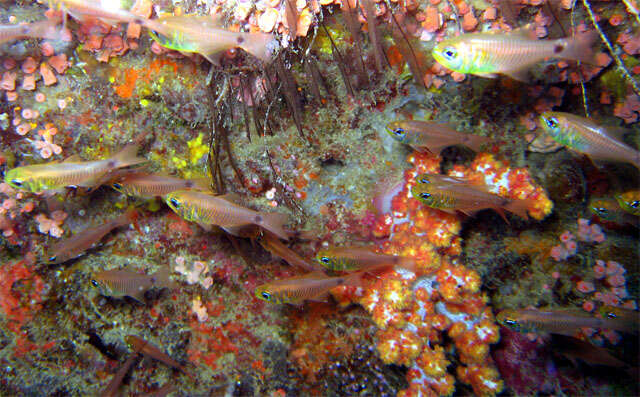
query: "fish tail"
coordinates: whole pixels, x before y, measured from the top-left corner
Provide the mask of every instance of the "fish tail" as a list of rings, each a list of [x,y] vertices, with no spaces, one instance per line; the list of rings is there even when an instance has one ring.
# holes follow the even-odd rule
[[[137,153],[139,148],[137,144],[130,144],[125,146],[122,150],[115,154],[111,159],[116,162],[115,168],[120,168],[133,165],[142,163],[147,161],[146,159],[141,157],[137,157]]]
[[[517,215],[526,220],[529,220],[528,211],[531,207],[532,209],[533,201],[528,199],[514,199],[504,206],[504,209]]]
[[[466,143],[465,141],[465,145],[476,152],[481,152],[482,150],[482,146],[485,145],[485,146],[490,144],[491,140],[490,138],[484,136],[469,134],[468,138]]]
[[[260,213],[259,218],[255,223],[259,225],[278,236],[280,238],[285,240],[289,240],[289,235],[285,229],[284,225],[288,220],[288,216],[284,214],[273,212],[275,213]]]
[[[363,287],[364,275],[365,277],[366,271],[359,271],[361,272],[352,273],[345,277],[344,280],[344,285],[359,287]]]
[[[279,43],[275,40],[273,35],[264,33],[240,33],[244,39],[244,42],[239,46],[244,50],[256,57],[264,61],[268,61],[275,53]]]
[[[169,266],[161,265],[160,269],[156,271],[153,275],[155,278],[158,286],[173,288],[177,285],[169,278],[170,271]]]
[[[595,31],[587,31],[589,32],[577,33],[569,39],[566,48],[564,48],[558,56],[562,58],[580,61],[592,65],[596,65],[594,47],[594,43],[598,36]]]

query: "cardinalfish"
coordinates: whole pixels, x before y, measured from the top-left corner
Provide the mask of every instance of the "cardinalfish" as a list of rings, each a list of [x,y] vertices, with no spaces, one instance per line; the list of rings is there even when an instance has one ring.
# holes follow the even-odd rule
[[[98,19],[108,24],[127,23],[134,22],[141,24],[141,18],[125,10],[120,7],[120,1],[116,0],[50,0],[50,6],[55,7],[70,15],[75,19],[79,21],[84,22],[90,19]]]
[[[266,230],[258,240],[262,247],[273,255],[282,259],[291,265],[299,267],[307,271],[317,271],[322,269],[315,264],[310,262],[296,253],[280,241],[280,239],[275,235],[267,231]]]
[[[590,211],[603,221],[610,222],[620,225],[629,224],[637,227],[640,221],[637,216],[635,216],[623,210],[615,199],[609,198],[594,198],[589,201],[588,207]]]
[[[306,300],[326,301],[330,290],[338,286],[344,285],[361,286],[362,282],[363,272],[353,273],[343,277],[329,277],[321,272],[313,272],[304,275],[276,281],[258,286],[255,290],[255,296],[260,299],[278,304],[287,303],[299,305]]]
[[[629,191],[621,194],[616,195],[616,199],[621,208],[625,211],[635,216],[640,216],[640,190],[633,191]]]
[[[417,183],[411,189],[412,196],[428,206],[450,213],[458,211],[470,216],[476,212],[485,209],[494,209],[506,220],[503,209],[513,213],[528,220],[527,210],[532,206],[530,200],[522,199],[512,199],[499,196],[488,191],[485,186],[471,183],[463,179],[435,174],[421,174],[416,179]]]
[[[254,33],[234,32],[220,28],[220,21],[210,16],[183,15],[181,16],[166,16],[155,19],[142,21],[143,26],[151,30],[150,35],[157,43],[167,48],[183,52],[197,53],[203,56],[213,64],[218,64],[217,57],[221,52],[235,48],[240,48],[258,58],[264,61],[269,60],[277,48],[277,43],[273,35],[259,32]]]
[[[0,44],[16,40],[28,38],[59,40],[63,38],[63,34],[62,30],[56,27],[60,21],[53,19],[44,20],[26,24],[12,25],[0,25]]]
[[[496,318],[499,323],[519,332],[547,332],[557,334],[572,336],[581,328],[585,327],[590,328],[615,330],[630,333],[638,333],[638,317],[636,313],[636,318],[620,316],[608,316],[605,318],[597,317],[578,308],[557,308],[553,309],[534,309],[504,310],[499,313]]]
[[[138,357],[138,352],[134,351],[121,366],[110,382],[100,395],[100,397],[115,397],[119,395],[118,390],[120,387],[124,378],[131,368],[135,362]]]
[[[509,33],[469,33],[444,40],[435,46],[432,53],[437,62],[449,69],[460,73],[477,75],[483,77],[494,78],[499,74],[504,74],[520,81],[527,81],[527,69],[546,58],[557,58],[582,61],[588,63],[593,63],[594,52],[592,46],[596,36],[593,32],[579,33],[572,37],[553,40],[535,40],[535,34],[529,25]]]
[[[102,293],[106,296],[121,298],[125,296],[131,297],[141,302],[144,300],[144,294],[152,288],[173,288],[174,284],[169,277],[169,270],[167,266],[162,266],[158,271],[151,275],[143,274],[126,270],[113,270],[103,271],[96,273],[91,281],[93,285],[101,289]]]
[[[117,170],[110,186],[116,190],[127,195],[148,198],[163,196],[174,191],[183,190],[209,190],[209,184],[207,179],[184,179],[158,174],[152,174],[135,170]]]
[[[437,154],[446,147],[460,144],[469,147],[475,151],[479,151],[481,146],[490,142],[489,138],[471,134],[466,134],[458,132],[445,123],[424,121],[404,120],[391,122],[387,125],[388,133],[397,141],[408,145],[417,150],[426,151]]]
[[[616,131],[599,125],[590,119],[563,112],[544,112],[540,117],[540,123],[545,131],[558,143],[572,150],[586,155],[595,160],[604,160],[630,163],[640,169],[640,152],[626,145],[616,137]]]
[[[132,350],[145,356],[161,362],[184,373],[193,379],[193,375],[188,372],[185,367],[162,351],[157,347],[145,340],[135,335],[128,335],[125,339],[126,342]]]
[[[377,253],[368,247],[331,247],[317,252],[316,259],[321,265],[330,270],[337,271],[352,271],[361,270],[366,271],[388,266],[398,266],[415,272],[416,264],[414,258]]]
[[[280,238],[287,240],[288,235],[283,226],[287,220],[287,215],[279,213],[270,213],[254,211],[239,204],[240,200],[236,194],[228,194],[221,196],[216,196],[210,193],[183,190],[170,193],[165,196],[165,201],[170,208],[187,221],[195,222],[206,228],[210,226],[217,226],[235,235],[234,231],[249,225],[257,225],[273,233]]]
[[[78,156],[73,156],[62,162],[57,161],[41,164],[19,167],[8,171],[5,176],[5,182],[16,189],[26,190],[31,192],[58,191],[68,187],[76,188],[81,187],[91,189],[103,183],[105,175],[117,169],[142,163],[147,160],[136,156],[138,145],[128,145],[112,157],[104,160],[86,161],[79,161]]]
[[[79,232],[75,235],[56,244],[48,251],[46,256],[48,264],[60,264],[80,256],[90,249],[94,247],[109,233],[115,229],[135,222],[138,214],[135,210],[131,209],[118,217],[96,227],[90,227]]]

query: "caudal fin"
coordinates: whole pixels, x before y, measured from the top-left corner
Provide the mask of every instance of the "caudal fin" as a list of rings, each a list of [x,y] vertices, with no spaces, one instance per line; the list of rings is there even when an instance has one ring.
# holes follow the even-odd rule
[[[594,46],[594,43],[598,36],[594,30],[582,33],[578,33],[569,39],[566,48],[562,49],[558,56],[562,58],[580,61],[590,65],[596,65]]]
[[[515,199],[510,201],[507,205],[504,206],[504,209],[517,215],[526,220],[529,219],[528,215],[528,211],[532,206],[533,203],[532,200],[526,199]]]
[[[271,59],[275,53],[278,47],[278,42],[273,35],[264,33],[238,33],[244,40],[240,47],[254,56],[264,61],[267,61]]]
[[[285,214],[277,213],[260,213],[258,221],[256,223],[267,230],[273,233],[282,239],[287,240],[289,239],[289,235],[285,229],[284,225],[288,220],[288,216]]]
[[[164,287],[168,288],[172,288],[176,287],[176,283],[175,283],[169,278],[170,270],[168,266],[162,265],[158,271],[153,274],[156,280],[155,285],[161,288]]]
[[[114,168],[120,168],[142,163],[148,161],[144,158],[138,157],[137,154],[139,148],[137,144],[130,144],[125,146],[122,150],[115,154],[111,159],[116,162]]]

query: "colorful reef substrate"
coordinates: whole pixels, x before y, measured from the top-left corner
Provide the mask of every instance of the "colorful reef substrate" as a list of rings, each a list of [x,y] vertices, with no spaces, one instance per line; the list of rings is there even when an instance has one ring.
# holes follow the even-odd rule
[[[0,0],[0,391],[0,396],[209,396],[638,395],[640,243],[640,5],[639,1],[497,0],[181,0],[80,0],[26,1]]]

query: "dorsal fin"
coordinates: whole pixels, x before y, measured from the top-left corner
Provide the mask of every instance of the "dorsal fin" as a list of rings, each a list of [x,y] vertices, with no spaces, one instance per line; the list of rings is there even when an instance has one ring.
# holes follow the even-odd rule
[[[519,36],[523,38],[525,38],[533,40],[537,40],[537,37],[535,31],[535,27],[530,23],[515,29],[510,32],[510,35]]]

